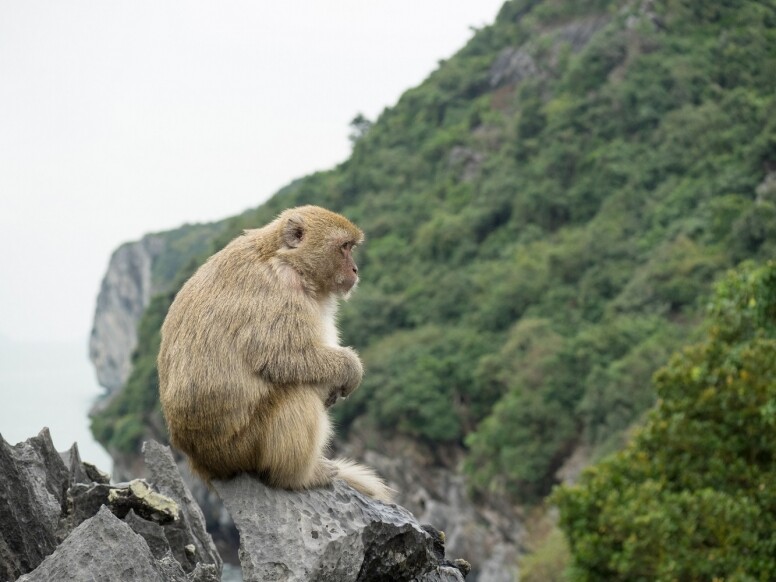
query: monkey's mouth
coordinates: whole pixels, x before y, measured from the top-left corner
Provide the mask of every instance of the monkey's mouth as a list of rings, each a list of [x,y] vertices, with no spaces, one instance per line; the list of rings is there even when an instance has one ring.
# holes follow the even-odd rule
[[[354,292],[357,287],[359,282],[359,278],[357,276],[354,280],[350,281],[343,281],[339,292],[342,298],[346,300],[350,298],[351,294]]]

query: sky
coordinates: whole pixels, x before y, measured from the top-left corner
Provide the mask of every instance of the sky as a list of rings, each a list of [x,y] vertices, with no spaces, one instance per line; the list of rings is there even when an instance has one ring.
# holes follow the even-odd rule
[[[56,0],[0,0],[0,339],[22,342],[85,340],[89,332],[99,286],[113,250],[122,243],[187,223],[217,220],[258,205],[291,180],[346,160],[349,153],[348,124],[359,111],[372,120],[466,43],[475,28],[492,22],[503,0],[298,0],[289,2],[173,0],[92,1]]]

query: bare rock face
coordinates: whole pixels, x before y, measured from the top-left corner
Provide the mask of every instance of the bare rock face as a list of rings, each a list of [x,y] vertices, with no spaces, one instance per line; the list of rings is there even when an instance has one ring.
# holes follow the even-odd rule
[[[0,579],[36,582],[64,580],[214,582],[220,578],[222,562],[206,529],[203,515],[183,481],[169,448],[150,441],[144,445],[145,473],[150,480],[136,479],[126,483],[111,484],[108,477],[92,466],[82,462],[76,446],[61,454],[55,451],[47,428],[37,436],[12,447],[0,438]],[[430,526],[420,524],[405,508],[367,498],[339,480],[330,488],[296,492],[268,488],[252,476],[245,475],[214,484],[241,533],[240,559],[246,581],[369,581],[462,582],[471,568],[465,560],[445,560],[445,535]]]
[[[358,493],[341,481],[335,481],[332,488],[295,492],[268,488],[254,477],[242,475],[228,481],[217,481],[213,484],[233,518],[240,533],[240,557],[245,581],[279,581],[290,582],[314,580],[319,582],[394,581],[462,581],[468,565],[464,560],[453,563],[444,561],[444,536],[429,526],[421,526],[407,510],[396,505],[387,505]]]
[[[139,479],[126,483],[110,484],[109,477],[81,459],[76,444],[66,453],[56,453],[47,428],[38,435],[12,447],[0,437],[0,580],[14,580],[24,573],[23,580],[171,580],[213,582],[219,579],[222,562],[204,527],[204,518],[182,481],[169,450],[155,443],[148,445],[145,454],[148,474],[155,480],[155,486]]]
[[[339,447],[337,454],[361,458],[397,489],[399,502],[405,507],[422,523],[430,523],[445,532],[445,545],[450,555],[465,557],[471,564],[471,572],[467,579],[478,582],[513,582],[518,579],[517,563],[525,535],[522,516],[512,504],[495,496],[475,502],[468,493],[466,481],[459,468],[463,453],[454,447],[432,450],[410,439],[398,438],[383,442],[383,454],[350,444],[356,442],[367,442],[365,438],[354,437],[348,445]]]
[[[527,79],[535,77],[542,74],[541,68],[534,57],[537,47],[536,43],[527,43],[521,46],[504,48],[492,64],[489,73],[489,83],[491,88],[496,88],[507,85],[516,85]],[[587,44],[596,32],[602,29],[609,20],[606,14],[578,19],[558,27],[548,29],[545,34],[552,46],[553,56],[549,62],[555,61],[562,46],[566,46],[574,53],[580,52]]]
[[[0,437],[0,526],[0,580],[12,580],[38,566],[48,554],[54,551],[60,539],[59,520],[66,499],[65,494],[70,478],[69,471],[55,449],[48,430],[44,429],[36,436],[13,447]]]
[[[25,582],[59,582],[63,580],[98,580],[107,582],[133,580],[156,582],[218,581],[216,567],[200,567],[198,571],[187,575],[176,560],[169,553],[157,561],[143,537],[133,532],[130,526],[116,517],[106,506],[102,506],[97,515],[85,521],[74,530],[61,545],[32,572],[19,579]]]
[[[139,241],[122,245],[113,253],[99,293],[90,340],[90,358],[95,367],[99,383],[111,393],[121,388],[127,379],[131,370],[131,356],[137,344],[137,325],[152,296],[152,266],[154,261],[165,249],[164,238],[154,235],[147,235]]]
[[[215,564],[220,572],[222,565],[221,559],[205,526],[205,520],[201,510],[195,501],[190,491],[183,481],[169,447],[161,445],[153,440],[144,444],[143,453],[150,480],[154,483],[160,493],[173,499],[178,505],[180,512],[177,520],[165,526],[165,535],[171,546],[175,557],[187,571],[194,568],[198,562]]]

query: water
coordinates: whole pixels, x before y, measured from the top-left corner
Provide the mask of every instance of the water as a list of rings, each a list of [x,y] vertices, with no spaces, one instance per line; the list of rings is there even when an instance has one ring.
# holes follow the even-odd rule
[[[59,343],[18,343],[0,339],[0,433],[7,442],[14,444],[36,435],[45,425],[49,428],[56,448],[61,452],[77,441],[82,460],[92,463],[105,472],[111,472],[112,461],[109,455],[93,438],[89,429],[88,412],[95,400],[103,391],[97,383],[94,370],[88,359],[87,339],[79,342]]]

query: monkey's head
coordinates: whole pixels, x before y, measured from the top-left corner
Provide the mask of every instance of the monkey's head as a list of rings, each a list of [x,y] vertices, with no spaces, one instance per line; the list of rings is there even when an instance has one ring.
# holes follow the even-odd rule
[[[338,214],[317,206],[303,206],[287,210],[280,215],[278,219],[280,230],[281,248],[278,254],[301,275],[306,284],[322,295],[335,294],[345,296],[354,288],[358,281],[358,269],[353,256],[354,247],[364,241],[364,233],[346,218]]]

